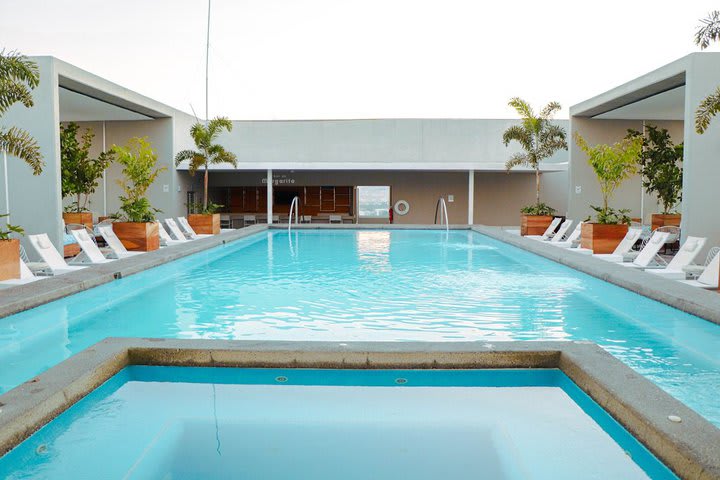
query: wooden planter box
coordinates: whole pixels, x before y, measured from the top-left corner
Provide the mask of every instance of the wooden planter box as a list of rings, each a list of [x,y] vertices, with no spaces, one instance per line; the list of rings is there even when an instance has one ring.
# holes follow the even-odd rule
[[[91,212],[70,213],[66,212],[67,213],[63,213],[63,219],[66,224],[73,224],[84,225],[91,230],[93,227],[93,217]]]
[[[11,239],[7,240],[0,240],[0,281],[20,278],[20,243],[18,239]]]
[[[681,214],[652,214],[651,227],[653,231],[660,227],[665,226],[675,226],[679,227],[681,222]]]
[[[553,216],[541,215],[527,215],[523,214],[521,217],[521,235],[542,235],[546,230],[553,220]]]
[[[159,249],[160,245],[159,230],[158,224],[154,222],[148,223],[122,222],[116,222],[112,224],[115,233],[127,249],[133,251],[151,251]]]
[[[581,230],[581,247],[590,249],[596,254],[612,253],[625,236],[629,227],[625,224],[611,224],[583,223]]]
[[[197,234],[211,234],[215,235],[220,233],[221,230],[220,225],[220,214],[190,214],[188,217],[188,221],[190,225]]]

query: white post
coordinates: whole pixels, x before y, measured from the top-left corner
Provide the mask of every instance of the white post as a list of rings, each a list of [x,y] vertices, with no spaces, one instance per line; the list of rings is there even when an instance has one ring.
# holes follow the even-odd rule
[[[267,192],[267,223],[272,225],[273,207],[273,170],[268,168],[267,173],[267,186],[266,184]]]
[[[7,152],[3,149],[3,172],[4,184],[5,200],[5,204],[6,212],[7,216],[5,218],[7,226],[10,224],[10,218],[9,195],[9,183],[8,179],[7,156]]]
[[[105,169],[102,176],[103,194],[103,216],[107,216],[107,190],[106,173]],[[104,120],[102,123],[102,151],[105,152],[106,150],[106,123]]]
[[[468,174],[468,224],[471,225],[474,223],[474,170],[470,170]]]
[[[206,47],[206,61],[205,84],[205,114],[206,126],[209,119],[209,52],[210,30],[211,8],[211,0],[208,0],[207,28]]]
[[[640,216],[640,224],[644,226],[644,198],[645,194],[642,184],[643,177],[642,179],[642,174],[640,174],[640,188],[641,193]],[[643,140],[645,139],[646,131],[646,124],[644,120],[642,124],[643,130]]]

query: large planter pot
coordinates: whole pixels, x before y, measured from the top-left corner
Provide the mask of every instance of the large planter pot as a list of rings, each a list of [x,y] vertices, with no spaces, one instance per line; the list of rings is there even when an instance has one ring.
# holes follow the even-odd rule
[[[211,234],[215,235],[220,233],[221,230],[220,225],[220,214],[190,214],[188,217],[188,221],[190,225],[197,234]]]
[[[583,223],[581,230],[581,247],[592,250],[596,254],[612,253],[628,232],[628,225],[624,224],[611,224]]]
[[[542,235],[546,230],[553,220],[553,216],[543,215],[527,215],[523,214],[521,217],[521,235]]]
[[[158,223],[152,222],[147,223],[125,222],[114,222],[112,225],[115,233],[127,249],[133,251],[151,251],[159,249],[160,245],[159,230]]]
[[[11,239],[7,240],[0,240],[0,281],[20,278],[20,243],[18,239]]]
[[[72,212],[63,213],[63,219],[66,224],[71,224],[84,225],[91,230],[93,227],[93,217],[91,212],[82,212],[78,213]]]
[[[675,226],[679,227],[681,222],[681,214],[652,214],[651,227],[653,231],[660,227],[665,226]]]

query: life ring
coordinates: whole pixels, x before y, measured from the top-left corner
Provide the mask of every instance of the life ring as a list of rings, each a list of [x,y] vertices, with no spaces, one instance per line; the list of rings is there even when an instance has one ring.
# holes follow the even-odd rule
[[[408,202],[404,200],[399,200],[395,203],[394,208],[394,212],[398,215],[402,216],[406,215],[409,211],[410,210],[410,206]]]

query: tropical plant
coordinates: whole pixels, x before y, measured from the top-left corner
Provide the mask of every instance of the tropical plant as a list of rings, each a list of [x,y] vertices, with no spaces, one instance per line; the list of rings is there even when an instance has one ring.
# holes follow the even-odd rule
[[[521,213],[525,215],[531,215],[550,216],[554,214],[556,210],[544,203],[539,203],[535,204],[526,206],[521,209]]]
[[[74,122],[60,128],[61,164],[61,189],[63,198],[73,195],[77,197],[73,203],[66,207],[66,211],[79,213],[88,210],[89,198],[95,191],[98,185],[98,181],[114,159],[114,152],[110,150],[102,153],[96,158],[90,158],[89,153],[94,135],[91,129],[86,129],[78,140],[79,125]]]
[[[129,222],[151,222],[155,220],[155,216],[160,210],[153,208],[146,196],[147,191],[161,172],[165,171],[167,167],[155,168],[157,157],[146,137],[135,137],[130,139],[125,147],[113,145],[112,149],[117,157],[116,161],[124,167],[122,171],[124,178],[116,181],[122,187],[124,195],[120,196],[121,204],[120,211],[114,217]]]
[[[699,105],[695,113],[695,129],[698,134],[703,134],[707,129],[711,121],[720,111],[720,86],[715,91],[703,100]],[[707,17],[700,20],[701,24],[696,32],[695,39],[695,43],[703,50],[707,48],[712,42],[720,40],[720,11],[715,10],[709,13]]]
[[[214,143],[223,130],[232,131],[232,122],[226,117],[217,117],[209,121],[206,125],[199,122],[192,125],[190,133],[198,150],[184,150],[177,153],[175,159],[176,166],[185,161],[189,160],[189,174],[194,175],[198,169],[204,168],[204,179],[203,210],[207,210],[208,206],[208,185],[209,165],[227,163],[237,167],[237,159],[234,153],[229,152],[221,145]]]
[[[0,53],[0,119],[14,103],[21,103],[28,108],[32,107],[34,103],[31,91],[39,85],[40,76],[37,64],[17,52],[13,51],[7,53],[3,49]],[[39,146],[33,137],[25,130],[15,127],[6,128],[0,125],[0,151],[3,151],[24,161],[32,168],[34,175],[39,175],[42,171],[44,164]]]
[[[540,163],[562,149],[567,149],[566,133],[563,128],[550,122],[555,112],[561,109],[561,105],[557,102],[550,102],[536,115],[531,106],[525,101],[517,97],[510,99],[509,105],[515,109],[521,118],[521,124],[509,127],[503,134],[503,141],[506,147],[514,140],[519,143],[524,151],[513,154],[506,163],[507,172],[518,166],[527,166],[535,170],[536,182],[536,197],[535,208],[541,211],[540,192]]]
[[[683,157],[683,144],[674,145],[668,130],[648,124],[645,128],[645,135],[636,130],[628,129],[628,136],[641,138],[643,143],[641,152],[638,160],[644,189],[648,194],[655,194],[662,207],[662,214],[669,214],[682,198],[682,180],[683,172],[681,164]]]
[[[205,207],[202,202],[195,202],[188,205],[190,213],[195,214],[214,214],[220,211],[225,205],[217,204],[210,202]]]
[[[4,228],[0,226],[0,240],[9,240],[12,233],[16,233],[24,236],[24,229],[19,226],[8,224],[6,224]],[[0,215],[0,218],[4,218],[9,216],[9,214]]]
[[[642,138],[635,136],[629,136],[619,142],[610,145],[600,144],[589,146],[585,139],[576,132],[574,137],[577,144],[588,157],[588,162],[593,169],[599,182],[603,200],[602,207],[591,206],[597,213],[597,223],[611,224],[616,223],[630,223],[627,214],[629,210],[624,209],[616,211],[609,207],[609,201],[619,186],[638,171],[638,161],[642,147]]]

